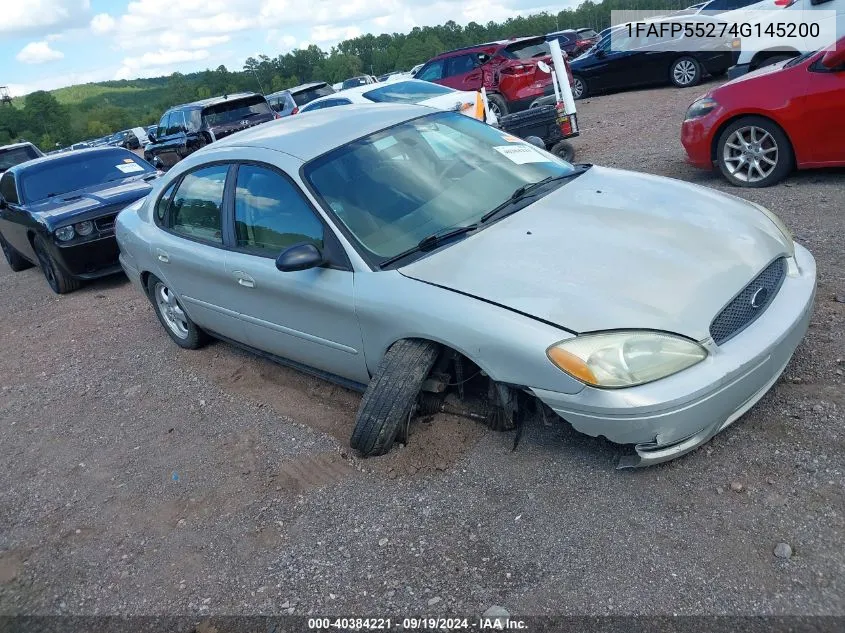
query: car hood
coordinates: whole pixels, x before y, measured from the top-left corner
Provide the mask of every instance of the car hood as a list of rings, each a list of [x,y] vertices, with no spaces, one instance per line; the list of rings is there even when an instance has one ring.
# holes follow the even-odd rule
[[[131,179],[100,184],[64,194],[27,206],[31,212],[38,215],[43,222],[52,228],[64,223],[71,218],[80,221],[100,216],[108,212],[116,212],[136,200],[148,194],[152,184],[136,177]]]
[[[675,332],[701,341],[707,337],[712,318],[774,258],[788,253],[787,241],[770,219],[748,202],[713,190],[670,179],[595,166],[577,178],[525,208],[483,230],[400,269],[405,276],[492,302],[578,333],[613,329],[640,328]]]

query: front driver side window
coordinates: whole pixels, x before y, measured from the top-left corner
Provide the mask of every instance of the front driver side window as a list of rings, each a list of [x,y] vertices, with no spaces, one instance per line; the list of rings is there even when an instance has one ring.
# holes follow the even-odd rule
[[[304,242],[310,243],[322,249],[324,232],[323,226],[294,184],[275,171],[254,165],[241,165],[238,170],[235,198],[235,232],[238,247],[275,258],[287,247]]]
[[[157,139],[161,138],[167,135],[168,117],[169,119],[170,114],[166,113],[162,117],[156,130],[155,135]]]
[[[187,174],[180,183],[169,207],[170,229],[174,232],[191,238],[218,244],[222,244],[222,232],[221,211],[223,204],[223,192],[229,165],[214,165]]]

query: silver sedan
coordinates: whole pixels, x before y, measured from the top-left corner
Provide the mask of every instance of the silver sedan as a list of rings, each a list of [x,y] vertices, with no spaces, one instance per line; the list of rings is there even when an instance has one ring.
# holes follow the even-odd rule
[[[379,104],[291,117],[243,132],[194,153],[157,181],[151,195],[120,213],[116,230],[124,271],[152,303],[165,330],[180,347],[197,348],[211,335],[364,392],[350,443],[364,455],[381,454],[408,438],[413,418],[442,411],[467,414],[500,429],[518,429],[526,417],[558,415],[579,431],[635,447],[620,465],[653,465],[693,450],[739,418],[773,386],[807,330],[815,293],[816,263],[775,215],[754,203],[684,182],[596,166],[571,164],[470,117],[416,106]]]

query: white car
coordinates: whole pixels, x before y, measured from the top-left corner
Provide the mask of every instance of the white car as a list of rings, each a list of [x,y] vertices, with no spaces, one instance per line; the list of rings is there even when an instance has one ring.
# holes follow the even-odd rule
[[[338,106],[354,104],[393,103],[418,104],[442,110],[459,112],[495,126],[498,121],[494,113],[487,108],[480,93],[472,91],[460,91],[444,86],[425,81],[412,79],[361,86],[348,89],[342,92],[315,99],[300,109],[301,113]]]
[[[733,79],[762,67],[775,64],[803,53],[814,51],[835,41],[845,30],[845,0],[767,0],[742,9],[720,14],[719,18],[730,23],[759,25],[764,32],[768,28],[773,29],[774,35],[742,37],[742,50],[735,66],[729,70],[728,77]],[[778,33],[790,33],[790,29],[782,25],[796,24],[800,35],[800,25],[818,25],[819,37],[780,37]],[[820,44],[819,39],[829,40]]]

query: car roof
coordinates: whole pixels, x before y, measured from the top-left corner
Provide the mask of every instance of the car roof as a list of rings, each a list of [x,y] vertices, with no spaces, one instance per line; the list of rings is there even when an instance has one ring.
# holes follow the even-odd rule
[[[286,153],[303,161],[307,161],[354,140],[417,117],[440,112],[432,108],[417,105],[383,103],[379,104],[355,104],[343,107],[344,115],[339,117],[335,108],[320,109],[286,117],[257,126],[220,140],[193,155],[198,156],[203,152],[230,147],[249,147],[264,148]]]
[[[321,102],[326,100],[344,98],[350,96],[358,96],[368,92],[389,86],[394,87],[398,84],[407,82],[421,84],[430,84],[431,82],[410,78],[392,82],[381,82],[374,84],[368,84],[352,87],[339,92],[324,96],[313,100],[306,105],[317,102]],[[450,90],[454,90],[447,86],[438,85],[438,87]]]
[[[266,98],[277,97],[283,96],[285,94],[294,94],[321,87],[328,85],[327,82],[311,82],[309,83],[301,84],[287,89],[275,92],[266,96]]]
[[[105,146],[90,147],[72,151],[72,153],[64,152],[60,154],[46,155],[9,168],[6,172],[18,173],[36,167],[41,166],[47,163],[64,161],[71,162],[75,161],[79,157],[85,155],[94,155],[99,153],[116,152],[123,153],[137,159],[137,155],[121,147]]]
[[[242,92],[228,95],[218,96],[179,105],[169,108],[168,112],[179,110],[200,109],[229,101],[255,96],[258,96],[257,93],[251,92]]]
[[[455,49],[441,53],[430,59],[433,60],[452,56],[455,54],[469,52],[477,50],[481,50],[493,47],[500,48],[513,44],[531,40],[543,40],[545,36],[531,36],[527,37],[519,37],[510,39],[493,41],[466,47]]]

